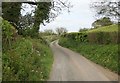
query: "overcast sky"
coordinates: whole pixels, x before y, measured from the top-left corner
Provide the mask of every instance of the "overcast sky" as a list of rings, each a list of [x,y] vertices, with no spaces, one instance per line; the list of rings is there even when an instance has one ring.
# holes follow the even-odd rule
[[[96,13],[91,10],[93,9],[90,9],[90,3],[93,1],[91,0],[67,0],[70,1],[73,6],[73,8],[72,8],[70,13],[66,12],[68,11],[63,11],[62,14],[61,14],[53,21],[45,26],[41,25],[40,31],[44,31],[46,29],[51,29],[55,30],[55,28],[60,27],[64,27],[70,32],[74,32],[79,31],[80,28],[91,28],[91,25],[95,20],[94,14],[95,15],[94,13]]]
[[[72,12],[68,13],[67,11],[63,11],[62,14],[61,14],[53,21],[47,24],[46,25],[46,26],[41,25],[40,27],[40,31],[44,31],[46,29],[52,29],[54,30],[58,27],[62,27],[66,28],[69,32],[75,32],[79,30],[81,28],[91,28],[91,24],[95,21],[95,12],[92,11],[92,9],[90,9],[90,3],[94,1],[95,0],[68,0],[73,6],[73,7],[70,11]]]

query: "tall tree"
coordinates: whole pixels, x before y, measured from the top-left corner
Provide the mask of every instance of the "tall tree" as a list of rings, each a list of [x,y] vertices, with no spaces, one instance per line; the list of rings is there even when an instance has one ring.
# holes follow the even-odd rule
[[[58,35],[62,35],[68,32],[69,31],[65,28],[61,27],[60,28],[56,28],[56,31]]]
[[[68,2],[66,1],[64,2],[60,0],[54,0],[56,1],[53,0],[53,2],[45,2],[39,3],[38,2],[37,7],[35,11],[35,22],[34,27],[36,32],[40,31],[39,30],[39,26],[42,22],[43,25],[46,25],[44,23],[48,22],[46,23],[48,23],[53,20],[55,19],[53,18],[56,18],[61,12],[63,10],[67,8],[69,13],[71,11],[68,9],[72,8],[72,5]]]
[[[17,25],[18,25],[19,18],[21,9],[21,3],[17,2],[2,2],[2,16],[4,19],[10,21],[8,22],[12,22],[10,23],[18,29]]]
[[[19,25],[18,34],[22,35],[27,31],[25,30],[29,30],[30,32],[30,28],[32,31],[31,27],[32,28],[34,24],[34,15],[33,17],[31,13],[28,13],[24,16],[20,16],[19,23]]]
[[[49,21],[49,15],[51,4],[51,2],[42,2],[37,4],[37,8],[35,10],[35,14],[34,18],[35,16],[34,28],[35,32],[38,32],[39,31],[39,27],[40,23],[44,23],[44,20]]]
[[[15,26],[18,31],[19,31],[19,29],[21,26],[20,27],[18,23],[20,15],[21,11],[20,13],[21,9],[21,5],[22,3],[26,3],[32,5],[36,5],[34,17],[34,25],[33,29],[32,29],[35,34],[36,32],[36,36],[38,34],[39,30],[39,26],[42,22],[44,24],[46,22],[51,22],[49,21],[54,20],[55,16],[56,18],[64,8],[67,8],[69,12],[70,7],[72,7],[72,6],[71,4],[66,2],[66,1],[64,2],[60,0],[54,0],[56,1],[48,2],[37,2],[39,1],[33,2],[3,2],[2,5],[3,3],[2,8],[3,13],[2,17],[7,20],[9,21]]]
[[[115,19],[119,19],[120,13],[120,9],[119,11],[120,5],[120,1],[118,0],[117,2],[117,0],[113,2],[114,1],[108,0],[101,0],[103,1],[98,1],[94,2],[91,4],[91,8],[95,9],[96,13],[96,15],[101,16],[114,17]]]

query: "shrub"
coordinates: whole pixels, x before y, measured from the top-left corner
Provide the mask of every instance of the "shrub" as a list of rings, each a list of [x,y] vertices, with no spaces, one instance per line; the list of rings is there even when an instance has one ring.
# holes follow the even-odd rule
[[[51,49],[45,44],[39,42],[42,40],[38,39],[25,38],[21,38],[15,42],[12,46],[12,49],[11,50],[7,50],[4,52],[3,53],[3,60],[2,58],[3,64],[2,62],[3,66],[3,81],[11,81],[9,80],[14,81],[43,81],[48,79],[49,77],[50,71],[52,66],[53,60],[52,52]]]
[[[80,42],[87,42],[88,41],[87,38],[87,34],[85,33],[78,32],[80,33],[69,33],[62,35],[62,37],[66,37],[66,38]]]
[[[100,31],[102,32],[96,32],[82,33],[68,33],[61,36],[62,37],[68,38],[69,39],[74,40],[80,43],[80,42],[84,42],[85,43],[86,42],[100,44],[113,44],[111,43],[115,44],[120,43],[120,38],[119,40],[120,35],[118,35],[118,32],[104,32]]]
[[[106,44],[115,43],[119,43],[118,40],[118,32],[94,32],[92,33],[88,33],[88,39],[89,43],[93,43],[102,44]]]
[[[15,40],[15,38],[17,35],[17,31],[8,21],[4,20],[2,20],[2,39],[3,51],[5,49],[9,49],[10,48],[12,44],[12,40]]]
[[[5,81],[43,81],[48,79],[49,77],[50,70],[52,66],[53,59],[52,52],[50,48],[43,38],[39,37],[35,39],[35,38],[33,39],[29,37],[24,38],[23,36],[19,37],[16,32],[16,31],[13,26],[10,25],[8,21],[3,20],[2,27],[2,31],[3,38],[2,43],[3,41],[2,51],[3,49],[2,58],[2,80]],[[16,38],[16,40],[12,40],[15,38]]]
[[[61,39],[60,37],[59,43],[60,45],[68,48],[74,51],[79,52],[79,53],[87,58],[92,61],[103,66],[104,67],[110,69],[115,72],[117,73],[117,71],[120,75],[120,65],[119,67],[120,62],[118,62],[119,58],[118,51],[119,51],[118,49],[118,45],[116,44],[103,44],[105,45],[101,44],[91,44],[86,42],[85,44],[85,42],[79,43],[74,40],[71,40],[67,38],[63,37]]]

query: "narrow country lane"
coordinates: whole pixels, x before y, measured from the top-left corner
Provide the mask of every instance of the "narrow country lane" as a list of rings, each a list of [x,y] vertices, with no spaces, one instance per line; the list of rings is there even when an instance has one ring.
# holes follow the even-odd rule
[[[53,67],[51,72],[49,81],[117,81],[118,79],[117,75],[115,73],[108,71],[110,70],[105,69],[102,67],[90,61],[84,57],[79,54],[72,51],[66,48],[64,48],[58,45],[58,41],[55,41],[51,43],[51,47],[54,54],[54,60]]]

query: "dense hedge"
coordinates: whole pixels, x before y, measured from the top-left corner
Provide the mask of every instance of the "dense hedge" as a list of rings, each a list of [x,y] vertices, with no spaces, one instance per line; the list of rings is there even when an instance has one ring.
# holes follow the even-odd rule
[[[79,42],[88,42],[87,35],[86,33],[82,33],[78,32],[79,33],[70,33],[62,35],[62,37],[65,37]]]
[[[68,48],[78,52],[82,55],[98,64],[103,65],[101,66],[107,67],[107,68],[119,73],[120,75],[120,62],[117,61],[120,59],[119,57],[118,57],[120,52],[118,48],[118,47],[120,43],[120,32],[116,31],[105,31],[107,32],[103,31],[97,31],[95,32],[88,32],[84,33],[86,32],[78,33],[69,33],[62,35],[62,36],[59,41],[59,43],[60,45]]]
[[[89,41],[89,43],[93,43],[102,44],[106,44],[115,43],[119,43],[118,40],[119,39],[118,35],[119,37],[118,32],[94,32],[92,33],[88,33],[88,37],[87,37]]]
[[[68,33],[61,36],[64,37],[74,40],[75,40],[79,42],[86,42],[100,44],[106,44],[115,43],[113,44],[117,43],[120,43],[120,38],[119,40],[120,36],[119,34],[118,36],[118,32],[93,32],[89,33]]]
[[[89,43],[85,42],[87,43],[82,42],[84,43],[79,43],[71,39],[61,37],[59,41],[59,44],[64,47],[68,48],[79,53],[83,56],[92,61],[100,65],[113,71],[117,73],[117,71],[120,75],[120,61],[118,64],[118,60],[120,59],[118,56],[119,56],[118,53],[119,49],[118,51],[118,44],[93,44]]]

